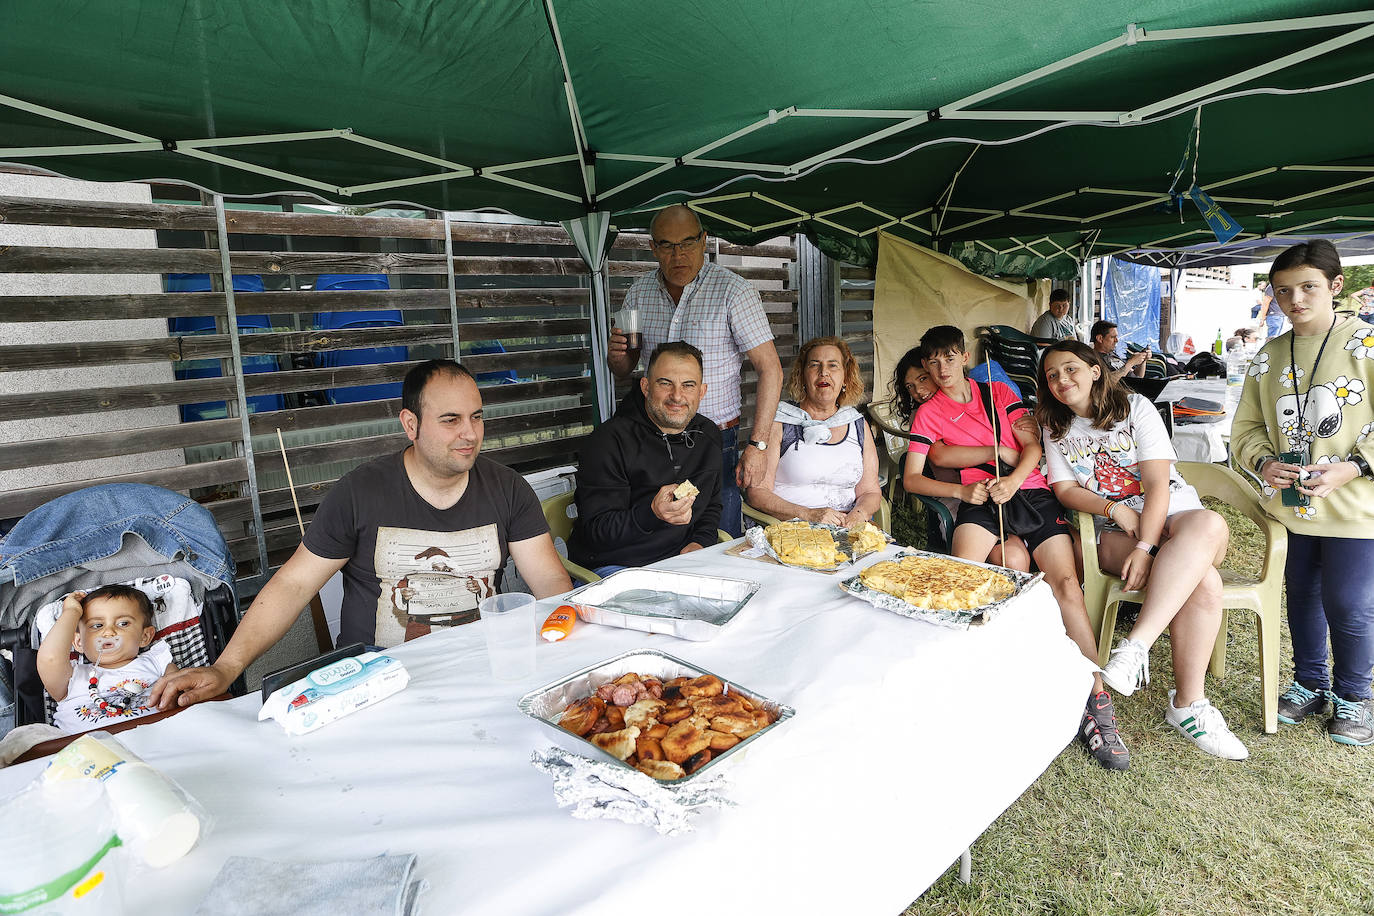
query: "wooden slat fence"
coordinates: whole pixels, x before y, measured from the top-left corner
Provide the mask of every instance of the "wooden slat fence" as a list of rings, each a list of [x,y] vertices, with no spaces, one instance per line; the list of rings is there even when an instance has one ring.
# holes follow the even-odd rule
[[[0,274],[210,274],[211,291],[105,295],[8,295],[0,288],[0,323],[45,323],[96,319],[110,322],[110,335],[98,341],[32,344],[0,343],[0,372],[172,363],[178,369],[176,381],[0,395],[0,419],[107,414],[138,407],[180,406],[182,422],[0,443],[0,471],[181,449],[185,465],[0,491],[0,520],[17,517],[57,495],[96,483],[138,480],[188,492],[210,508],[230,542],[246,595],[262,582],[256,532],[265,535],[269,569],[282,563],[300,541],[276,431],[285,439],[297,496],[307,522],[332,483],[352,466],[402,447],[398,397],[350,401],[336,392],[352,386],[397,383],[418,360],[453,355],[455,334],[462,362],[481,377],[487,420],[483,453],[524,473],[568,463],[596,421],[596,396],[590,372],[590,280],[562,227],[451,221],[452,259],[446,257],[443,219],[226,209],[231,271],[261,276],[265,291],[234,292],[238,316],[270,315],[271,328],[249,334],[229,328],[214,207],[201,204],[122,204],[0,197],[0,220],[11,225],[157,229],[159,248],[66,248],[15,245],[0,249]],[[782,240],[752,247],[713,243],[712,254],[760,287],[786,365],[795,346],[796,292],[790,281],[794,244]],[[613,309],[634,277],[654,269],[646,235],[621,234],[610,256]],[[134,319],[214,318],[211,333],[121,337],[118,322]],[[243,357],[267,362],[275,371],[251,371],[242,377],[247,398],[272,398],[275,408],[251,412],[246,442],[236,400],[234,335]],[[402,324],[324,329],[315,316],[343,312],[400,312]],[[383,274],[390,289],[328,291],[312,289],[319,274]],[[404,346],[405,358],[368,365],[326,365],[331,351]],[[254,513],[247,460],[251,450],[261,512]],[[220,376],[186,378],[188,369],[219,365]],[[456,302],[457,327],[450,317],[450,285]]]

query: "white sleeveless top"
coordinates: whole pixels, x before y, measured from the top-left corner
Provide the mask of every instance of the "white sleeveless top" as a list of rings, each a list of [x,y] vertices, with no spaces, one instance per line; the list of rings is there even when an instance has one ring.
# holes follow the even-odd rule
[[[802,439],[800,425],[783,424],[782,445],[772,491],[779,497],[797,505],[809,508],[826,507],[846,512],[852,509],[856,501],[855,489],[863,474],[863,420],[859,419],[849,426],[843,439],[836,443],[826,442],[811,444]]]

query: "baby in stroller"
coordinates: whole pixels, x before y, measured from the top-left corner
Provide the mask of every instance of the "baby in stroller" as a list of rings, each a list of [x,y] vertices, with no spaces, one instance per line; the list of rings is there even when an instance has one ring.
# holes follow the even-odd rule
[[[64,597],[59,615],[40,644],[37,659],[38,672],[47,691],[57,705],[52,722],[63,732],[79,732],[110,719],[131,719],[157,711],[148,701],[148,694],[159,677],[178,670],[166,640],[154,640],[156,629],[151,601],[145,593],[129,585],[106,585],[89,593],[78,591]],[[88,663],[69,660],[72,649],[84,656]]]

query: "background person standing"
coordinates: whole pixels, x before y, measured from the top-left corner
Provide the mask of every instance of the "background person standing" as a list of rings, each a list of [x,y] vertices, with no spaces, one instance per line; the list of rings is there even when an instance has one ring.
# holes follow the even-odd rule
[[[771,427],[781,392],[783,374],[771,331],[758,292],[745,280],[724,267],[705,261],[705,232],[696,214],[684,205],[673,205],[659,212],[650,223],[651,247],[660,269],[637,279],[627,294],[624,307],[639,309],[643,352],[652,352],[661,342],[681,340],[693,345],[703,353],[705,392],[699,412],[718,426],[722,437],[722,511],[719,526],[737,537],[742,531],[741,488],[762,483],[766,468],[767,432]],[[758,377],[750,440],[740,454],[738,437],[742,399],[740,387],[742,360],[747,357]],[[627,378],[637,368],[628,351],[626,335],[618,328],[612,328],[608,344],[607,365],[618,378]]]

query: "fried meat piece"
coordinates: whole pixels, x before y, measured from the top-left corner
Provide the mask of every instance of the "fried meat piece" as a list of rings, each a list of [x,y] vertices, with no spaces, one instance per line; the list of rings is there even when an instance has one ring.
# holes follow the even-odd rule
[[[625,710],[624,715],[625,724],[639,727],[644,729],[649,727],[657,722],[657,715],[663,710],[666,705],[663,701],[652,699],[643,699],[636,702]]]
[[[659,741],[653,738],[647,737],[639,737],[636,742],[636,752],[640,760],[664,760],[665,756],[663,750]]]
[[[670,781],[683,778],[686,774],[678,764],[665,760],[649,760],[641,759],[635,768],[656,779],[663,781]]]
[[[613,729],[619,729],[625,727],[625,710],[623,707],[607,704],[605,711],[605,716],[610,723]]]
[[[713,755],[711,749],[707,748],[695,753],[686,761],[682,765],[685,772],[690,775],[710,761]]]
[[[737,744],[741,739],[735,735],[722,733],[709,729],[706,733],[709,743],[708,747],[713,751],[722,751],[727,750]]]
[[[711,720],[711,730],[718,732],[735,736],[740,739],[746,738],[754,734],[763,727],[753,715],[721,715]]]
[[[659,722],[671,725],[684,720],[693,715],[693,708],[685,701],[680,700],[670,703],[658,716]]]
[[[560,727],[578,736],[585,736],[592,729],[596,722],[602,715],[606,707],[605,701],[597,696],[590,696],[576,701],[568,706],[558,723]]]
[[[682,686],[682,695],[690,699],[696,697],[709,697],[721,695],[724,690],[724,685],[719,679],[711,675],[704,675],[690,681]]]
[[[636,752],[636,742],[640,732],[639,728],[631,726],[617,731],[594,735],[590,739],[593,744],[620,760],[625,760],[632,754]]]
[[[671,727],[660,743],[667,759],[680,765],[694,754],[706,748],[710,740],[706,735],[706,729],[690,721],[683,721]]]

